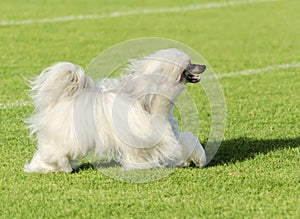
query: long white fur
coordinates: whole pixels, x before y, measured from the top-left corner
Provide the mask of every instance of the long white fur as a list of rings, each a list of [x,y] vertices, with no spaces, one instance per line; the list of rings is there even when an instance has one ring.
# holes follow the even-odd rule
[[[61,171],[66,172],[72,172],[72,162],[79,160],[94,148],[100,157],[117,160],[124,169],[144,169],[171,166],[188,165],[191,161],[200,167],[204,167],[206,163],[205,152],[197,138],[191,133],[180,133],[177,121],[173,116],[173,106],[176,98],[184,88],[184,83],[180,82],[181,72],[190,64],[190,59],[183,51],[176,49],[165,49],[157,52],[140,60],[133,60],[126,74],[117,79],[104,79],[98,83],[94,83],[85,73],[82,68],[69,62],[58,63],[44,70],[33,83],[32,90],[34,103],[36,107],[33,115],[29,120],[31,134],[36,134],[38,144],[38,148],[30,162],[24,166],[24,170],[29,173],[33,172],[44,173]]]

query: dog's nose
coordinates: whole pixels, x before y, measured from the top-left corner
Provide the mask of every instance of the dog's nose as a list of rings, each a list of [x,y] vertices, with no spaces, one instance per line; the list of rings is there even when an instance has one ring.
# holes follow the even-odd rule
[[[206,69],[206,65],[198,65],[200,66],[200,70],[201,72],[200,73],[204,72]]]

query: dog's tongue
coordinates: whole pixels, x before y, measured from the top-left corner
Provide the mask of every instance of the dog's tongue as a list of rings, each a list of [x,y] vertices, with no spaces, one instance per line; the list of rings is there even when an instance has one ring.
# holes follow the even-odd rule
[[[198,83],[200,80],[200,76],[192,75],[190,78],[191,82],[194,83]]]

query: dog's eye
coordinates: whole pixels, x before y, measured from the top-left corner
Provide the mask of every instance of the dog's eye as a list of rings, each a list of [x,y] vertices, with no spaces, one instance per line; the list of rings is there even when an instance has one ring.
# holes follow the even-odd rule
[[[189,63],[186,67],[184,71],[189,71],[190,68],[192,64],[190,61]]]

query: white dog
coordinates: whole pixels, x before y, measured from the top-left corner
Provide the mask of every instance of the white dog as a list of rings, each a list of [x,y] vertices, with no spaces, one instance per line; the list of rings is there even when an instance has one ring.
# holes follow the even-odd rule
[[[132,61],[127,70],[127,74],[117,79],[107,78],[96,84],[87,76],[82,68],[71,63],[65,62],[56,64],[44,70],[33,83],[32,89],[33,93],[33,100],[36,107],[34,114],[29,120],[31,133],[37,135],[38,148],[30,162],[24,166],[24,170],[29,173],[34,172],[42,173],[55,172],[71,172],[73,163],[85,156],[89,151],[94,150],[101,157],[115,160],[125,169],[143,169],[174,166],[183,166],[192,163],[200,167],[204,167],[206,163],[206,157],[205,152],[198,140],[192,133],[180,133],[176,120],[173,116],[173,110],[174,102],[184,87],[185,82],[196,83],[200,81],[199,74],[205,71],[205,65],[191,64],[189,56],[180,50],[172,48],[158,51],[153,54],[138,60]]]

